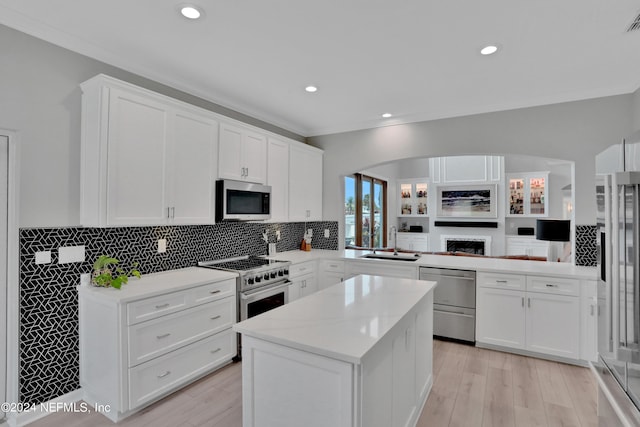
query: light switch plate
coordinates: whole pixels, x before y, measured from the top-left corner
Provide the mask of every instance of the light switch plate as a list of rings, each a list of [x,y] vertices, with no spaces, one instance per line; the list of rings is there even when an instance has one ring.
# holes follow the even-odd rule
[[[51,263],[51,251],[40,251],[35,253],[35,264],[47,264]]]
[[[165,253],[167,249],[167,240],[165,239],[158,239],[157,244],[158,242],[158,253]]]
[[[58,248],[58,264],[81,262],[85,262],[85,246],[70,246],[68,247],[62,247]]]
[[[329,229],[325,229],[324,232],[324,236],[325,238],[329,238],[330,236],[330,231]]]

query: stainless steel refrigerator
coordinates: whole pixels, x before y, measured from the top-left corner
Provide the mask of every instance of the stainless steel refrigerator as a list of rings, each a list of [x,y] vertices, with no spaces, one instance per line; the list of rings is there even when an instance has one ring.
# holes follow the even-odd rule
[[[640,171],[610,172],[596,176],[598,263],[599,278],[598,283],[598,362],[593,364],[598,380],[598,411],[600,426],[616,426],[621,425],[640,426]],[[640,141],[640,134],[628,139],[615,151],[621,155],[616,163],[624,169],[633,162],[628,157],[635,154],[633,144]]]

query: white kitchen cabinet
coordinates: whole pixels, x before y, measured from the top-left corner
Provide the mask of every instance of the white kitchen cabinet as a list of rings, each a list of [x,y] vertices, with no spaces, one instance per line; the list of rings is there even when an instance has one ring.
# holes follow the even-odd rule
[[[398,231],[397,236],[396,248],[400,249],[418,252],[428,252],[430,247],[429,242],[429,237],[428,233],[399,232]]]
[[[103,414],[115,423],[166,395],[230,362],[237,352],[236,335],[231,329],[236,320],[236,281],[233,274],[194,267],[186,269],[147,275],[138,280],[132,280],[120,290],[82,286],[78,287],[79,303],[80,382],[85,401],[98,403],[111,409]]]
[[[85,226],[109,226],[214,223],[214,196],[213,189],[216,172],[215,154],[217,149],[218,124],[209,112],[106,76],[100,75],[82,83],[81,166],[81,224]]]
[[[505,239],[506,255],[516,256],[517,255],[523,255],[541,257],[548,257],[549,242],[535,239],[535,236],[506,236]]]
[[[549,172],[528,172],[530,173],[508,174],[506,178],[507,186],[507,210],[506,215],[510,217],[547,217],[549,213],[548,206]]]
[[[523,350],[575,360],[580,360],[580,294],[579,281],[574,279],[558,278],[542,276],[521,276],[509,274],[479,272],[477,276],[477,303],[476,342]]]
[[[291,282],[288,287],[289,293],[289,302],[309,295],[318,291],[318,283],[316,275],[316,261],[308,261],[302,263],[292,264],[289,269],[289,279]]]
[[[221,123],[220,128],[220,139],[218,161],[219,178],[245,181],[265,184],[267,180],[267,140],[265,136],[246,128],[225,123]]]
[[[291,144],[289,154],[289,221],[318,221],[322,219],[322,194],[323,152],[313,147]]]
[[[269,137],[267,151],[267,185],[271,186],[271,222],[288,222],[289,210],[289,144],[281,140]]]
[[[319,269],[320,271],[318,285],[319,290],[323,289],[344,281],[345,279],[345,262],[342,260],[321,260],[319,263]]]
[[[484,156],[473,155],[469,156],[459,156],[435,157],[429,159],[429,171],[431,182],[435,184],[484,183],[489,183],[500,182],[502,178],[503,162],[503,156]]]
[[[598,333],[598,310],[597,287],[597,281],[583,280],[580,285],[582,290],[581,299],[581,359],[594,362],[597,361],[598,353],[597,343]]]
[[[427,203],[428,178],[423,179],[403,180],[398,180],[398,195],[399,199],[398,208],[398,216],[403,217],[426,217],[429,213]]]

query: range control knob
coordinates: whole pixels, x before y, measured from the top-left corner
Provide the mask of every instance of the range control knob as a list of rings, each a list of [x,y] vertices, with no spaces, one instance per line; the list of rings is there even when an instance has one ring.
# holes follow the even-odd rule
[[[277,273],[275,271],[270,273],[270,278],[273,279],[277,277]]]
[[[256,276],[255,279],[255,283],[260,283],[262,279],[260,276]]]
[[[277,276],[284,276],[284,272],[283,270],[279,270],[277,274],[279,275]]]
[[[247,279],[246,282],[246,283],[250,285],[254,284],[254,279],[255,278],[251,277]]]
[[[284,269],[284,274],[288,275],[289,274],[289,270],[288,269]]]
[[[265,273],[263,277],[265,279],[263,280],[268,280],[269,278],[269,274],[267,273]]]

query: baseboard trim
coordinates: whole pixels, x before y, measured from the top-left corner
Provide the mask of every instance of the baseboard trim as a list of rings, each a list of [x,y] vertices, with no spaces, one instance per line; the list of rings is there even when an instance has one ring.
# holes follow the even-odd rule
[[[542,353],[535,352],[517,349],[479,342],[476,341],[476,347],[521,355],[531,357],[575,365],[583,367],[589,367],[589,362],[584,360],[567,358],[559,356],[550,355]]]
[[[11,427],[19,427],[24,426],[53,413],[65,411],[82,412],[93,409],[89,406],[83,406],[80,402],[83,396],[81,388],[59,397],[35,406],[33,409],[27,412],[7,414],[7,424]]]

